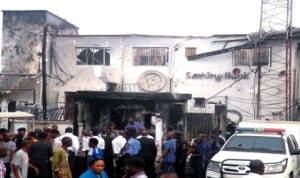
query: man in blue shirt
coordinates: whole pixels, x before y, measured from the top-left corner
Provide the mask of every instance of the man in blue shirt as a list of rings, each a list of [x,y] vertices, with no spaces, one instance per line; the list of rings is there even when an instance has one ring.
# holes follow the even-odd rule
[[[197,162],[197,174],[199,178],[205,178],[206,169],[209,161],[212,155],[212,145],[210,141],[208,140],[208,136],[206,133],[202,132],[201,134],[200,132],[200,142],[197,148],[197,153],[199,156],[199,158]]]
[[[163,146],[162,155],[161,172],[162,174],[171,172],[175,172],[174,163],[175,165],[176,158],[176,154],[175,156],[176,150],[176,140],[174,139],[174,135],[173,131],[168,131],[167,134],[167,140],[165,144]]]
[[[137,134],[139,134],[142,128],[144,128],[143,124],[140,122],[134,120],[136,119],[132,118],[128,118],[128,122],[124,129],[126,133],[127,131],[128,133],[128,129],[130,128],[134,128]]]
[[[120,153],[120,157],[118,159],[119,163],[123,168],[125,165],[125,161],[130,158],[133,157],[139,156],[139,153],[141,149],[141,145],[139,141],[135,138],[136,134],[136,130],[133,128],[128,128],[128,132],[127,130],[126,135],[127,141],[122,149],[121,149]]]

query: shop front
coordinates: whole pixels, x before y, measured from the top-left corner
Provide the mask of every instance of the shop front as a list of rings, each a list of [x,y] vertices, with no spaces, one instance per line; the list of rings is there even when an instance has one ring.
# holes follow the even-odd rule
[[[163,131],[166,128],[177,129],[179,124],[181,127],[184,120],[185,104],[192,97],[191,94],[154,93],[140,93],[118,92],[106,92],[84,91],[78,91],[76,92],[65,92],[66,99],[65,104],[65,119],[73,121],[74,128],[78,130],[78,125],[82,125],[89,128],[98,127],[102,128],[107,126],[110,122],[114,122],[116,125],[116,129],[123,129],[126,124],[129,117],[132,117],[143,123],[146,128],[150,130],[156,130],[156,121],[159,120],[162,122]]]

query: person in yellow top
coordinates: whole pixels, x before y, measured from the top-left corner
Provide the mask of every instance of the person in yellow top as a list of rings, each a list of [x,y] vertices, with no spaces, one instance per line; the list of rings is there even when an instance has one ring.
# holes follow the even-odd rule
[[[62,146],[56,148],[54,151],[52,159],[52,169],[54,172],[54,178],[72,178],[72,176],[68,161],[68,159],[67,148],[72,145],[72,139],[69,137],[64,137],[62,140]]]

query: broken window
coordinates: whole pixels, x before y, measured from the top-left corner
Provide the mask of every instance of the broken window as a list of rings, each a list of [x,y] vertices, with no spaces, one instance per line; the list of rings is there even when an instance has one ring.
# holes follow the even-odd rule
[[[271,61],[271,47],[261,47],[263,48],[258,48],[240,49],[234,50],[232,54],[233,54],[233,65],[236,66],[255,66],[259,65],[259,61],[261,66],[262,65],[265,66],[270,65]]]
[[[109,66],[110,64],[110,49],[108,48],[101,48],[83,47],[78,47],[77,49],[76,47],[77,59],[77,65],[105,65]]]
[[[168,61],[169,49],[164,47],[136,47],[138,48],[133,48],[134,61],[134,65],[167,65]]]
[[[194,47],[186,47],[185,50],[185,57],[192,56],[196,54],[196,48]]]

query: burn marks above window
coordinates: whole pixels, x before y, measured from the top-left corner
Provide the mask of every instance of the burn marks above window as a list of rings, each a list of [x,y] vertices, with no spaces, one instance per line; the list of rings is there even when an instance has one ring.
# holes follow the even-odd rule
[[[137,48],[133,48],[134,64],[135,65],[158,65],[162,66],[167,65],[168,61],[169,49],[164,47],[135,47]]]
[[[109,66],[110,64],[110,48],[101,48],[83,47],[78,47],[77,49],[76,47],[77,61],[77,65],[104,65]]]

